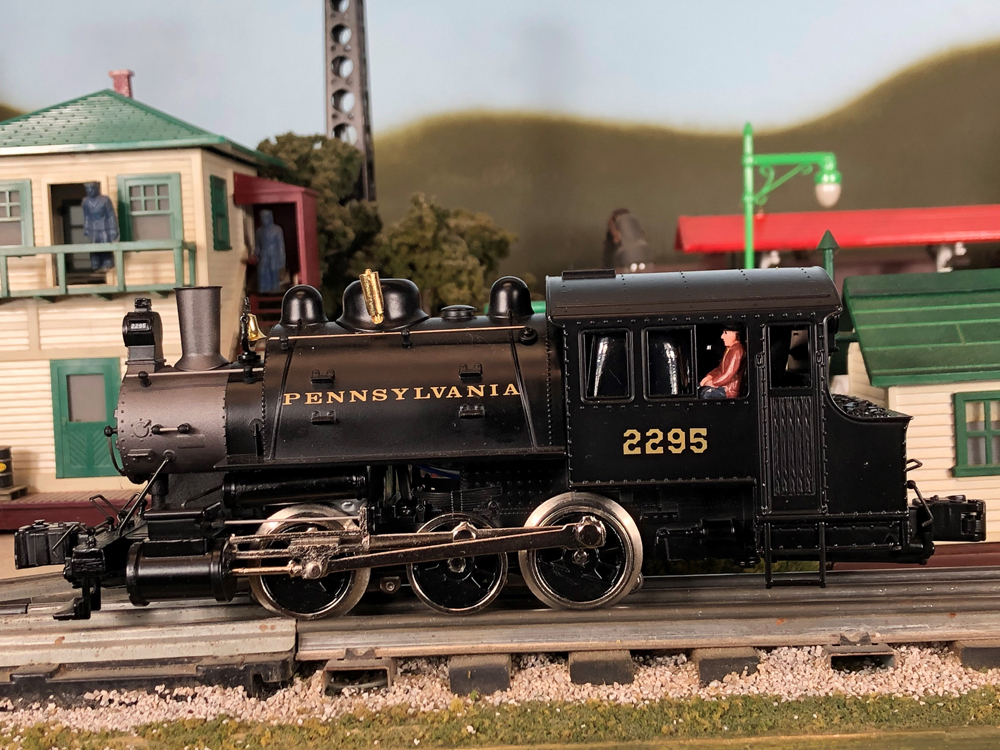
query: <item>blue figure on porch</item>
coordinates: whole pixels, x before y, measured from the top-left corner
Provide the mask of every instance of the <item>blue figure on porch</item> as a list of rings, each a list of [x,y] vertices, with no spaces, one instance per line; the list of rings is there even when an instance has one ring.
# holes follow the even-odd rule
[[[82,202],[84,224],[83,229],[84,236],[92,243],[102,244],[115,242],[119,241],[119,228],[117,219],[111,199],[100,192],[100,184],[96,182],[89,182],[84,185],[86,196]],[[105,270],[114,267],[114,256],[112,252],[96,252],[91,254],[91,270]]]
[[[282,228],[274,224],[272,211],[263,209],[260,213],[262,225],[256,232],[256,245],[258,289],[259,293],[275,293],[280,291],[280,273],[286,262],[284,239]]]

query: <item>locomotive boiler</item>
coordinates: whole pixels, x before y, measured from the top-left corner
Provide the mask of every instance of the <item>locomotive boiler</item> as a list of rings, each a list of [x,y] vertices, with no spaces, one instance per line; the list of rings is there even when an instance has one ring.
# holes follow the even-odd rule
[[[126,507],[97,527],[38,523],[16,534],[18,566],[63,562],[66,577],[82,590],[67,617],[86,617],[99,606],[102,586],[125,586],[133,604],[200,597],[229,601],[243,578],[260,604],[277,613],[308,619],[347,613],[372,586],[392,590],[402,571],[416,596],[439,612],[477,612],[499,596],[513,562],[530,590],[549,607],[585,609],[616,604],[666,561],[725,557],[748,567],[763,561],[766,583],[825,583],[826,566],[835,561],[925,562],[938,540],[980,541],[985,538],[984,503],[962,497],[924,498],[906,476],[906,416],[828,390],[827,364],[842,307],[835,286],[821,268],[624,275],[606,271],[567,272],[547,280],[545,314],[534,314],[525,282],[508,276],[494,283],[486,313],[457,304],[430,318],[413,283],[368,272],[345,291],[342,317],[328,321],[317,289],[298,285],[284,295],[281,316],[258,353],[256,323],[246,311],[241,320],[241,353],[232,364],[219,353],[219,289],[177,289],[183,356],[173,367],[163,360],[160,317],[143,298],[122,323],[128,357],[114,424],[108,427],[125,476],[143,487]],[[814,559],[818,571],[791,581],[771,575],[775,560]]]

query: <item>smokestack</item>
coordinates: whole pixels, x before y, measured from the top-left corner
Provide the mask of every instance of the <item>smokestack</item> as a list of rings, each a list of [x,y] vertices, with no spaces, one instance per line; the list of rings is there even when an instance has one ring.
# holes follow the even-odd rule
[[[127,69],[109,71],[109,75],[113,81],[113,88],[115,92],[129,98],[133,98],[132,85],[132,79],[134,72]]]
[[[205,287],[177,288],[176,293],[179,320],[182,356],[175,366],[177,370],[190,371],[212,370],[229,363],[220,351],[221,286],[209,286]]]

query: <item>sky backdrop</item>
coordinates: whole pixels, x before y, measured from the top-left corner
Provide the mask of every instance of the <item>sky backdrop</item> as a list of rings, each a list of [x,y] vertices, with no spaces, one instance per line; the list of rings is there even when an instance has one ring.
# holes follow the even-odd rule
[[[372,118],[376,134],[430,115],[472,109],[543,112],[716,131],[736,131],[748,118],[761,130],[802,122],[836,108],[901,69],[950,49],[1000,38],[1000,3],[995,0],[840,0],[807,3],[800,0],[615,0],[507,0],[501,4],[466,0],[368,0],[368,23]],[[175,116],[248,145],[280,132],[321,133],[324,119],[323,0],[91,0],[85,4],[63,0],[0,0],[0,100],[29,111],[111,86],[107,70],[127,67],[135,71],[135,97]]]

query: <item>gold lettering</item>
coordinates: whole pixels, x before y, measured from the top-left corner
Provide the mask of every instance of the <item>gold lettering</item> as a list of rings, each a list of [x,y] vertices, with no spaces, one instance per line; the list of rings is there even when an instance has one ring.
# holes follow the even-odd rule
[[[498,390],[498,384],[490,384],[490,396],[497,396],[499,395]]]
[[[289,405],[292,401],[296,401],[301,399],[301,394],[297,393],[285,393],[284,398],[283,405]]]
[[[708,446],[707,437],[707,428],[690,428],[690,441],[689,443],[691,451],[698,454],[705,452]]]
[[[462,396],[460,392],[457,387],[451,386],[446,397],[447,398],[461,398]]]
[[[327,392],[327,404],[332,403],[335,401],[342,404],[344,397],[344,390],[335,392],[331,391]]]
[[[484,396],[484,385],[467,385],[467,396],[470,397],[476,396],[480,397]]]
[[[318,392],[307,392],[305,404],[317,404],[322,403],[322,394]]]
[[[359,391],[350,390],[350,403],[354,403],[356,401],[367,401],[367,396],[368,392],[366,388],[365,390]]]
[[[431,398],[430,394],[426,395],[422,395],[423,387],[415,387],[415,400],[426,400]]]
[[[387,400],[387,389],[374,389],[372,393],[372,401],[383,401]]]
[[[654,428],[646,431],[646,437],[650,439],[646,442],[645,453],[650,454],[663,454],[663,448],[661,444],[663,437],[663,433],[661,429]]]
[[[514,384],[510,383],[507,387],[504,394],[506,396],[512,395],[516,396],[520,395]]]
[[[642,453],[639,444],[641,439],[641,435],[639,431],[635,429],[628,429],[623,434],[624,439],[623,446],[623,455],[638,455]]]
[[[396,396],[396,401],[404,400],[404,395],[410,388],[393,388],[391,389]]]
[[[447,387],[442,386],[440,387],[431,387],[435,397],[439,399],[443,396],[447,388]]]
[[[680,454],[686,449],[686,435],[682,429],[678,428],[672,428],[667,434],[667,439],[670,444],[667,449],[674,454]]]

